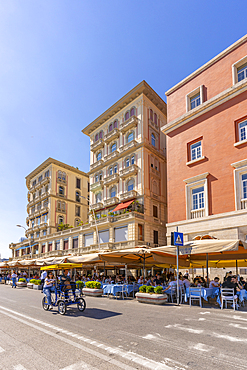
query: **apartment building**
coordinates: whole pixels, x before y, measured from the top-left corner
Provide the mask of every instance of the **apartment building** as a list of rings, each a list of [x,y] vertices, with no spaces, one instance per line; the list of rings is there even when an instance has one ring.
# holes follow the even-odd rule
[[[170,242],[170,233],[178,228],[185,236],[185,240],[191,240],[194,236],[209,234],[221,239],[240,239],[246,242],[247,234],[247,35],[246,35],[166,92],[167,98],[167,124],[162,127],[162,131],[167,135],[167,158],[168,212],[167,237]]]
[[[164,245],[166,241],[165,231],[166,215],[166,143],[165,136],[161,131],[160,127],[166,124],[166,104],[144,80],[134,88],[85,128],[81,131],[90,137],[90,199],[91,207],[97,220],[107,220],[103,224],[99,224],[100,239],[102,243],[112,243],[112,247],[116,248],[119,241],[121,246],[128,247],[140,244],[147,244],[153,246]]]
[[[35,255],[42,252],[42,242],[50,239],[53,234],[57,232],[59,224],[66,224],[72,227],[77,227],[82,221],[86,222],[88,217],[88,175],[78,169],[51,158],[49,158],[39,166],[26,177],[26,183],[28,191],[28,199],[26,225],[27,225],[26,236],[28,239],[14,245],[15,253],[15,257],[25,256],[30,254]],[[46,247],[47,251],[52,250],[52,242]]]

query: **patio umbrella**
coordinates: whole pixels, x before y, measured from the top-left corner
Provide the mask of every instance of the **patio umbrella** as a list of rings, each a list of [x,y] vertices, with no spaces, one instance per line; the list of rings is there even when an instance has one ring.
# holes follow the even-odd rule
[[[79,263],[88,264],[92,263],[93,264],[97,263],[102,262],[102,260],[99,256],[98,253],[89,253],[91,254],[86,254],[79,256],[66,256],[67,262],[74,263]]]

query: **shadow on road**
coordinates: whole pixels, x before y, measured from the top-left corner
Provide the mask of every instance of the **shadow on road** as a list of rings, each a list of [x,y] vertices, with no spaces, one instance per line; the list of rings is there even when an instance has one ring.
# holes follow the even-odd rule
[[[68,308],[66,313],[65,316],[74,317],[86,317],[95,319],[99,320],[108,318],[116,316],[122,315],[122,313],[106,310],[95,308],[86,308],[84,312],[81,312],[79,311],[75,308]],[[59,313],[57,310],[53,310],[50,312],[54,315],[59,315]]]

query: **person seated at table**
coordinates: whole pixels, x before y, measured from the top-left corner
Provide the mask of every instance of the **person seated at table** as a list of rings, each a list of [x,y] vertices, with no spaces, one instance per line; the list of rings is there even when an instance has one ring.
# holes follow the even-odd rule
[[[182,279],[183,283],[185,287],[185,289],[189,288],[191,284],[187,277],[189,275],[184,275],[184,277]]]
[[[183,280],[180,279],[180,275],[178,281],[179,282],[179,286],[183,286],[184,285]],[[177,285],[177,277],[175,277],[175,282]]]
[[[243,289],[245,285],[245,282],[244,277],[240,277],[239,283],[242,287]]]
[[[176,286],[176,283],[173,276],[172,278],[171,276],[170,281],[171,282],[169,282],[167,287],[163,290],[163,293],[170,289],[174,286]]]
[[[147,280],[145,284],[145,285],[150,286],[155,286],[154,279],[154,277],[150,276]]]
[[[155,286],[162,285],[163,282],[161,277],[158,273],[157,275],[154,279],[154,282]]]
[[[237,308],[239,308],[238,304],[237,303],[238,295],[237,297],[237,292],[241,292],[239,291],[241,290],[238,285],[237,280],[234,276],[229,275],[226,279],[222,285],[222,288],[227,288],[234,289],[234,297],[235,303]],[[225,295],[227,295],[226,292]],[[229,293],[228,295],[230,295]],[[222,302],[221,303],[222,305]]]
[[[214,280],[211,281],[209,287],[210,288],[215,288],[220,286],[219,278],[217,277],[215,277]]]
[[[137,282],[139,284],[143,284],[143,276],[140,276]]]

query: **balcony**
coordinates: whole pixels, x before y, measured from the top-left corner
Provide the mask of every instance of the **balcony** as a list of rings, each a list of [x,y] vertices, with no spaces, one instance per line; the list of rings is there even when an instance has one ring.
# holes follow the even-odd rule
[[[120,124],[119,128],[122,133],[124,133],[130,129],[137,126],[138,122],[138,121],[137,117],[133,116],[131,117],[127,120],[125,122],[121,123]]]
[[[149,126],[153,128],[157,133],[160,133],[160,129],[158,125],[159,124],[157,124],[153,121],[150,119],[149,120]]]
[[[104,139],[106,143],[108,143],[112,140],[118,138],[120,134],[119,135],[119,130],[116,128],[114,129],[105,135]]]
[[[129,152],[133,151],[137,144],[137,141],[136,140],[132,140],[132,141],[120,147],[119,146],[119,151],[121,155],[123,153],[126,154]]]
[[[247,209],[247,199],[241,199],[241,209]]]
[[[100,247],[100,251],[103,251],[110,250],[114,249],[114,244],[112,243],[101,243],[100,245],[96,244],[91,244],[93,245],[83,247],[83,253],[86,253],[95,252],[99,251],[99,247]]]
[[[67,180],[60,177],[57,177],[57,183],[59,183],[63,185],[67,185]]]
[[[160,176],[161,176],[159,171],[152,167],[151,168],[151,173],[157,177],[160,178]]]
[[[115,150],[115,151],[111,153],[108,155],[104,156],[104,162],[108,162],[111,161],[116,160],[119,155],[119,151],[117,150]]]
[[[104,206],[107,207],[112,205],[116,205],[114,204],[119,203],[119,198],[117,197],[111,197],[113,198],[106,199],[104,202]]]
[[[101,180],[102,181],[98,181],[92,184],[90,184],[90,191],[94,192],[97,191],[102,190],[104,185],[103,186],[103,181]]]
[[[56,211],[62,213],[66,214],[66,209],[59,206],[57,206],[56,209]]]
[[[119,174],[115,173],[116,174],[113,174],[109,176],[104,178],[104,185],[108,186],[109,185],[113,183],[115,183],[119,181]]]
[[[90,171],[101,168],[103,166],[104,162],[102,159],[90,165]]]
[[[206,209],[203,208],[199,209],[191,210],[191,219],[193,219],[200,218],[205,216],[205,210]]]
[[[123,201],[130,199],[136,198],[137,196],[137,192],[135,190],[131,190],[131,191],[126,192],[120,195],[120,200]]]
[[[136,175],[138,171],[138,166],[134,164],[130,166],[125,168],[124,169],[120,171],[120,177],[123,179],[131,175]]]
[[[101,202],[97,202],[99,203],[91,204],[91,209],[94,210],[98,210],[103,208],[103,203]]]
[[[58,197],[66,199],[68,197],[64,194],[60,194],[62,193],[57,192],[56,195]]]
[[[90,146],[91,151],[95,152],[96,151],[99,149],[104,147],[104,141],[101,139],[98,140],[92,144]]]

